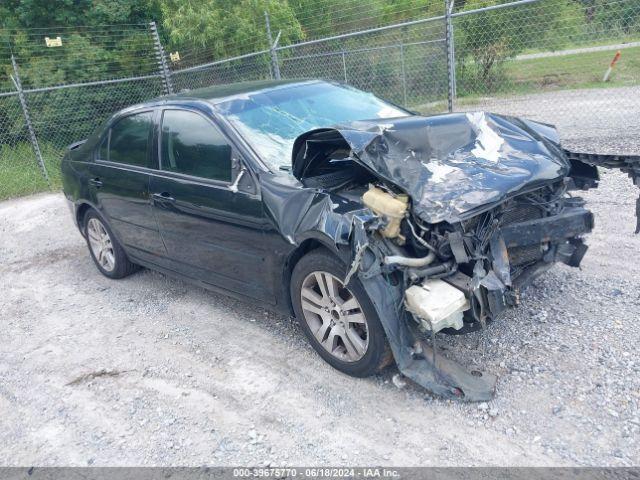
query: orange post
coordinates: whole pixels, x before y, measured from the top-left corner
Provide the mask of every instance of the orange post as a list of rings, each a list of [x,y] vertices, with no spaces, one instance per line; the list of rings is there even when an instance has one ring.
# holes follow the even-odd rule
[[[608,68],[603,78],[603,82],[607,82],[612,71],[621,56],[621,52],[618,50],[615,55]]]

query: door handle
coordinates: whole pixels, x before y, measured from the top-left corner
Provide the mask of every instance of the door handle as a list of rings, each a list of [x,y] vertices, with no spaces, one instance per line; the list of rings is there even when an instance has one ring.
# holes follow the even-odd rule
[[[103,186],[103,182],[99,179],[101,178],[96,177],[89,180],[89,184],[99,188]]]
[[[154,193],[153,192],[152,197],[154,201],[169,203],[174,203],[176,199],[172,197],[170,193],[166,192],[161,192],[163,193]]]

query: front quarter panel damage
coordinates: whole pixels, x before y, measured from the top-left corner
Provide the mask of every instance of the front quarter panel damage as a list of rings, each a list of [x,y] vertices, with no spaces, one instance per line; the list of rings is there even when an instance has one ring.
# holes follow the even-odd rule
[[[392,284],[379,268],[382,244],[371,240],[372,233],[380,227],[380,219],[359,203],[349,201],[340,196],[316,189],[304,188],[283,176],[273,175],[261,178],[263,198],[267,213],[279,227],[281,235],[294,245],[298,245],[311,236],[325,245],[350,265],[353,259],[366,250],[367,253],[354,271],[371,299],[385,332],[400,372],[428,390],[445,397],[475,401],[482,401],[491,398],[495,385],[495,377],[487,374],[482,377],[472,376],[460,366],[440,355],[434,357],[432,347],[419,343],[411,327],[412,320],[403,306],[403,283]]]

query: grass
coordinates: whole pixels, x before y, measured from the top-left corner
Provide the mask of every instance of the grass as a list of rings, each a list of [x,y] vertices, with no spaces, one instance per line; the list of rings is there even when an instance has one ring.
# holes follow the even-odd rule
[[[504,65],[504,73],[509,82],[508,89],[509,93],[528,93],[545,89],[592,88],[638,85],[640,81],[640,47],[634,47],[621,50],[621,55],[608,82],[602,82],[603,76],[614,56],[615,51],[601,51],[523,60],[511,60]]]
[[[27,142],[21,142],[14,146],[6,145],[0,145],[0,200],[51,190],[57,190],[62,186],[59,172],[61,155],[60,150],[49,144],[40,144],[41,151],[50,180],[49,186],[38,164],[31,144]]]
[[[471,83],[472,88],[465,91],[464,83],[458,71],[459,86],[457,98],[454,103],[458,107],[472,107],[480,102],[483,97],[502,98],[558,90],[596,88],[610,88],[640,85],[640,46],[621,50],[621,57],[614,69],[608,82],[602,82],[602,78],[616,51],[603,51],[521,60],[510,59],[502,66],[503,74],[499,86],[493,89],[483,88],[482,82]],[[440,113],[447,110],[446,98],[428,103],[419,100],[412,102],[413,109],[425,114]]]

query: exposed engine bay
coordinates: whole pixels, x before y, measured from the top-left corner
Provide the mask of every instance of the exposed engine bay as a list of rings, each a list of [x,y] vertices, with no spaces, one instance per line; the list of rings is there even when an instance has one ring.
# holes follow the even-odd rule
[[[363,188],[354,177],[352,185],[346,186],[342,177],[339,187],[340,195],[360,201],[373,212],[378,220],[369,227],[367,242],[357,247],[346,282],[356,273],[365,278],[383,277],[391,284],[401,285],[404,292],[403,304],[416,338],[428,337],[433,341],[435,333],[462,334],[482,328],[507,309],[518,305],[520,293],[535,277],[558,261],[577,268],[588,249],[581,237],[593,229],[593,216],[584,206],[583,199],[568,194],[568,181],[563,180],[517,196],[471,218],[454,224],[443,222],[433,225],[426,224],[413,214],[408,196],[381,182],[374,182]],[[435,344],[431,346],[432,353],[438,351]],[[488,384],[493,388],[493,378]],[[323,174],[323,180],[331,174]]]
[[[587,250],[584,238],[594,227],[594,217],[574,190],[598,187],[598,167],[618,168],[629,174],[636,184],[640,184],[640,157],[579,154],[562,150],[554,127],[530,121],[484,113],[394,119],[387,123],[355,122],[347,126],[310,131],[297,139],[293,151],[293,175],[314,195],[305,200],[293,220],[285,221],[283,210],[272,213],[291,229],[285,233],[294,243],[300,232],[316,228],[332,239],[350,267],[343,283],[347,284],[356,275],[373,301],[384,328],[400,372],[438,395],[474,401],[487,400],[493,396],[496,378],[486,373],[470,372],[438,352],[435,333],[459,334],[477,330],[518,304],[521,290],[546,269],[559,262],[578,268]]]

